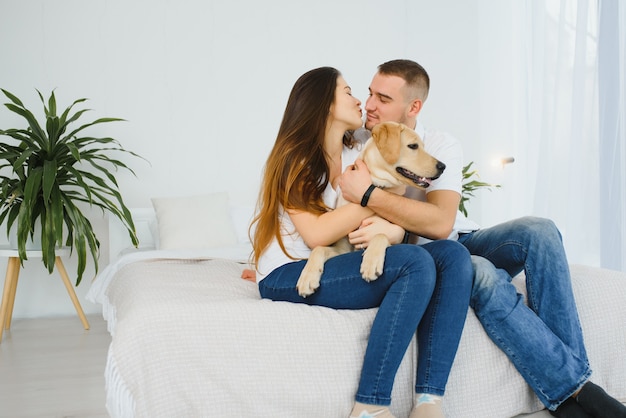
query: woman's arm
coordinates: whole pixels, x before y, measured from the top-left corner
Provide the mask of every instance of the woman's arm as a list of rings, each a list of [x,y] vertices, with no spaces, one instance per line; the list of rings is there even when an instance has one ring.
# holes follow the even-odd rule
[[[289,210],[288,212],[297,231],[302,237],[305,243],[311,248],[318,246],[326,246],[331,245],[358,228],[363,220],[373,214],[372,209],[364,208],[357,204],[348,203],[329,212],[319,215],[304,211]]]
[[[391,244],[397,244],[402,243],[405,236],[405,230],[400,226],[392,223],[379,216],[375,215],[364,219],[359,228],[349,234],[349,242],[353,245],[358,246],[360,245],[366,248],[371,240],[375,235],[382,234],[386,236]]]

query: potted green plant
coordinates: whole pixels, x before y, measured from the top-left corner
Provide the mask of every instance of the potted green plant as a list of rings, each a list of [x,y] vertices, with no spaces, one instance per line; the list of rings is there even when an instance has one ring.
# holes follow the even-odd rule
[[[500,185],[483,182],[477,179],[480,177],[477,170],[470,170],[474,162],[469,162],[462,170],[462,174],[463,178],[462,183],[462,193],[459,205],[459,209],[466,217],[468,214],[466,204],[474,194],[475,191],[481,188],[488,188],[490,191],[493,187],[497,188],[501,187]]]
[[[78,261],[76,286],[80,283],[86,267],[87,251],[91,254],[97,273],[100,243],[89,220],[79,207],[99,207],[103,212],[108,212],[121,220],[128,231],[133,244],[137,247],[138,241],[132,217],[121,196],[114,172],[120,169],[132,170],[120,160],[112,157],[111,153],[127,153],[137,157],[138,155],[121,147],[118,141],[109,137],[96,138],[83,134],[86,129],[95,125],[124,120],[117,118],[101,118],[76,126],[76,122],[90,109],[72,110],[74,106],[88,99],[77,99],[58,116],[56,100],[53,90],[46,103],[41,93],[37,90],[44,108],[45,124],[40,125],[31,111],[27,109],[19,98],[5,90],[1,89],[10,102],[4,104],[8,109],[26,120],[26,128],[0,129],[0,136],[9,137],[12,143],[0,141],[0,225],[6,221],[7,236],[16,222],[17,248],[21,262],[27,258],[26,243],[35,237],[36,225],[40,235],[43,263],[51,274],[55,264],[55,250],[61,246],[69,247],[71,251],[76,253]]]

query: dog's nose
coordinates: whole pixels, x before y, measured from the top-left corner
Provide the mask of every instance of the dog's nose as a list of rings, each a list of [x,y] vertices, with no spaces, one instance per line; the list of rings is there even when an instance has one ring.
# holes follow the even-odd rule
[[[439,161],[438,161],[436,165],[436,168],[441,172],[443,172],[445,170],[446,166],[443,162]]]

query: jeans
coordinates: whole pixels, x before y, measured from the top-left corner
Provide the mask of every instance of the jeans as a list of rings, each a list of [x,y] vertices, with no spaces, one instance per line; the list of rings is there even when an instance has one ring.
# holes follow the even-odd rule
[[[443,396],[445,388],[461,337],[468,309],[474,274],[467,249],[454,241],[434,241],[421,246],[429,252],[435,263],[437,274],[437,278],[434,291],[425,314],[418,328],[418,365],[415,392],[420,393],[425,393]]]
[[[460,236],[459,241],[470,250],[475,276],[470,304],[487,333],[493,341],[508,357],[545,406],[552,411],[582,386],[591,374],[572,289],[569,268],[560,232],[551,220],[534,217],[525,217]],[[526,275],[527,307],[510,280],[523,269]]]
[[[287,301],[328,307],[336,309],[365,309],[379,307],[372,326],[363,363],[356,401],[369,404],[389,405],[395,376],[409,344],[419,326],[420,331],[426,336],[425,344],[435,341],[442,345],[432,350],[424,349],[433,358],[454,359],[467,308],[467,299],[457,304],[465,308],[460,324],[447,324],[459,319],[459,315],[437,321],[442,312],[436,306],[447,293],[436,288],[446,288],[439,285],[437,268],[431,253],[451,258],[447,271],[451,273],[458,264],[460,274],[471,277],[472,269],[466,250],[454,241],[438,241],[427,246],[395,245],[387,248],[383,274],[376,280],[368,283],[362,279],[360,271],[362,251],[357,251],[333,257],[326,262],[320,284],[316,292],[305,298],[299,297],[295,285],[306,261],[298,261],[284,265],[274,270],[259,283],[259,289],[262,297],[278,301]],[[432,372],[424,373],[427,378],[434,379],[444,375],[446,380],[452,360],[445,371],[436,369],[446,363],[430,359],[423,353]],[[432,387],[445,387],[445,381],[433,382]],[[454,335],[454,329],[459,329],[458,336]],[[442,338],[437,334],[442,330]],[[447,326],[451,329],[440,329]],[[465,257],[457,256],[464,253]]]

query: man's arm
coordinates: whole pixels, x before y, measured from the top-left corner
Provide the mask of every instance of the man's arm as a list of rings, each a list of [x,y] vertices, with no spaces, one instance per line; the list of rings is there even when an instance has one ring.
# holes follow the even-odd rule
[[[429,239],[444,239],[448,238],[453,228],[461,196],[457,192],[450,190],[439,190],[431,192],[426,195],[427,202],[414,200],[379,189],[375,189],[371,194],[366,206],[371,209],[380,216],[395,224],[402,226],[404,229]],[[354,203],[360,203],[363,195],[371,183],[371,177],[363,160],[356,160],[354,170],[346,170],[341,177],[340,186],[345,199]]]
[[[401,226],[406,230],[428,239],[447,239],[452,232],[455,220],[460,197],[457,192],[446,190],[433,191],[427,194],[427,202],[419,201],[384,191],[377,188],[371,195],[367,206],[382,217],[393,223]]]

